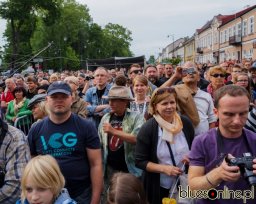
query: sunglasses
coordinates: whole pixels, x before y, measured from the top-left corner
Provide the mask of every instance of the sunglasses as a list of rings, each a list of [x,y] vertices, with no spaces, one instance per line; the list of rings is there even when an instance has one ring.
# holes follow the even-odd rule
[[[135,74],[142,73],[142,70],[135,70],[131,72],[130,73],[130,74],[134,73]]]
[[[183,75],[192,74],[196,74],[196,72],[195,68],[191,67],[193,68],[183,69],[182,72]]]
[[[166,92],[171,93],[175,93],[175,89],[172,87],[168,87],[164,88],[161,88],[157,90],[156,95],[160,95]]]
[[[224,78],[225,76],[225,74],[215,74],[211,75],[212,77],[217,78],[219,77]]]

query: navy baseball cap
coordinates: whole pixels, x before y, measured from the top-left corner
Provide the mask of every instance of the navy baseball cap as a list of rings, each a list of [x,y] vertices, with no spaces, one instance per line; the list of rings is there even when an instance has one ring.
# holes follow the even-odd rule
[[[34,96],[29,102],[27,107],[30,109],[32,109],[34,105],[42,101],[45,101],[46,99],[46,94],[38,94]]]
[[[67,95],[72,95],[71,87],[65,82],[61,81],[55,81],[57,82],[53,82],[49,87],[47,91],[47,95],[49,96],[56,93],[63,93]]]

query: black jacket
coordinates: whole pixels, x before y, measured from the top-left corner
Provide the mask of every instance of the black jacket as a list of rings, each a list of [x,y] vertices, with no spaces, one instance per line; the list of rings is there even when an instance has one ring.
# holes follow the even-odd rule
[[[142,126],[137,136],[136,148],[135,153],[135,162],[137,167],[143,169],[143,173],[142,178],[145,190],[150,204],[161,204],[160,195],[160,174],[158,173],[147,172],[146,169],[148,162],[158,163],[157,153],[158,135],[158,125],[157,121],[153,118],[151,118]],[[182,124],[183,122],[183,128],[182,130],[184,133],[190,150],[194,136],[194,129],[192,124],[190,120],[185,116],[181,116]]]

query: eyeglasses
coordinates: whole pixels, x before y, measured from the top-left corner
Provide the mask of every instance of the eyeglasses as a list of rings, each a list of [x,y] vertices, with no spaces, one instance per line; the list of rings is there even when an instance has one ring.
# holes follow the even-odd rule
[[[196,74],[196,72],[195,68],[191,67],[192,68],[182,69],[182,73],[183,75],[192,74]]]
[[[237,80],[237,82],[248,82],[248,80]]]
[[[135,74],[142,73],[142,70],[135,70],[131,72],[130,73],[130,74],[134,73]]]
[[[225,76],[225,74],[215,74],[211,75],[212,77],[217,78],[219,77],[224,78]]]
[[[171,93],[175,93],[175,89],[172,87],[168,87],[164,88],[160,88],[156,91],[156,95],[160,95],[166,92]]]

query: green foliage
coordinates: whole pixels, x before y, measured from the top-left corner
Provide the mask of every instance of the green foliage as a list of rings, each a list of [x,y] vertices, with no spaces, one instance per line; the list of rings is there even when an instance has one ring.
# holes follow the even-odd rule
[[[156,61],[154,55],[152,55],[149,57],[148,64],[155,64]]]
[[[44,58],[44,68],[49,69],[49,68],[57,70],[67,68],[76,69],[82,66],[80,62],[84,61],[89,58],[92,59],[107,58],[117,56],[132,56],[132,52],[130,51],[131,31],[120,25],[109,23],[104,28],[93,22],[87,6],[78,3],[74,0],[28,0],[24,1],[16,0],[10,0],[0,3],[0,15],[7,20],[7,27],[5,31],[5,36],[7,40],[5,47],[5,61],[10,63],[15,61],[19,58],[16,56],[30,56],[25,59],[27,59],[35,54],[51,42],[54,42],[51,47],[41,54],[41,57]]]
[[[178,57],[176,58],[166,58],[162,60],[162,63],[171,63],[173,65],[178,65],[182,60],[182,59]]]

